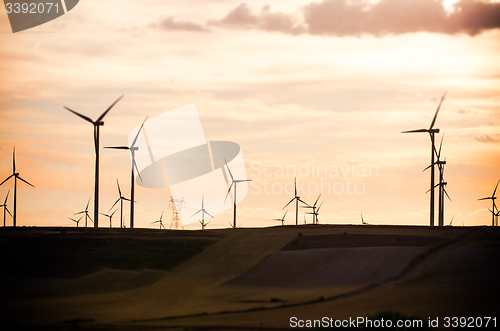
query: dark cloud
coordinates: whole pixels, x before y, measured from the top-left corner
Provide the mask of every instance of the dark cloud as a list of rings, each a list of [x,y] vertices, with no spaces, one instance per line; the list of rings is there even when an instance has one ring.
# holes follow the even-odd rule
[[[500,142],[500,140],[494,138],[489,135],[481,135],[483,136],[478,136],[474,137],[474,139],[480,142],[489,143],[496,143]]]
[[[281,32],[289,34],[300,34],[306,32],[306,28],[303,24],[297,23],[295,19],[290,15],[279,13],[272,13],[269,5],[262,7],[260,11],[255,13],[247,4],[243,3],[228,13],[226,17],[221,20],[209,22],[210,24],[223,27],[262,30],[270,32]]]
[[[186,21],[182,21],[176,20],[172,17],[168,17],[168,18],[160,20],[160,23],[153,23],[152,26],[159,29],[167,31],[177,31],[182,30],[182,31],[205,32],[209,32],[209,29],[202,25]]]
[[[269,6],[265,6],[259,11],[255,11],[244,2],[228,13],[226,17],[220,20],[209,22],[211,24],[228,28],[251,29],[262,30],[270,32],[280,32],[294,35],[304,33],[315,35],[348,36],[367,34],[379,36],[391,34],[399,34],[421,32],[427,32],[448,34],[465,33],[471,35],[476,35],[484,30],[500,28],[500,3],[493,3],[476,0],[462,0],[455,4],[452,13],[446,13],[441,0],[381,0],[375,4],[371,4],[366,0],[325,0],[321,2],[308,4],[302,8],[302,16],[303,22],[298,22],[297,18],[287,14],[272,12]]]

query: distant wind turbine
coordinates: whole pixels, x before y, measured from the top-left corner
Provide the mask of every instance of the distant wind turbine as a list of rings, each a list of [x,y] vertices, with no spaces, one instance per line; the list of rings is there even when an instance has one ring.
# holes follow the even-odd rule
[[[284,206],[282,210],[283,210],[291,203],[295,200],[296,200],[296,225],[298,225],[298,207],[299,201],[306,205],[308,205],[307,203],[300,199],[300,196],[298,196],[297,191],[296,176],[295,178],[295,193],[294,198],[293,198]]]
[[[79,223],[81,220],[83,216],[82,216],[77,220],[76,220],[72,218],[68,217],[70,220],[76,223],[76,227],[79,227]]]
[[[253,181],[251,179],[239,180],[237,179],[235,180],[229,168],[226,160],[225,159],[225,163],[231,178],[231,184],[226,195],[224,202],[224,205],[234,184],[234,188],[233,211],[233,223],[232,227],[234,228],[238,227],[236,225],[236,213],[237,197],[236,192],[237,184],[242,182],[251,181]]]
[[[146,117],[138,131],[131,145],[129,146],[125,146],[103,147],[109,149],[114,149],[129,150],[131,154],[132,161],[131,172],[131,190],[130,221],[130,228],[134,228],[134,208],[135,200],[134,202],[135,189],[134,166],[137,170],[137,173],[141,181],[142,181],[137,165],[135,161],[135,153],[139,148],[135,144],[147,118]]]
[[[288,210],[287,210],[281,219],[272,219],[275,221],[280,221],[282,222],[282,226],[284,226],[285,217],[288,212]]]
[[[98,119],[94,121],[88,117],[77,112],[65,106],[63,107],[67,110],[80,117],[93,125],[94,129],[94,134],[95,156],[96,154],[95,163],[95,181],[94,204],[94,227],[98,229],[99,205],[99,146],[100,130],[100,126],[104,125],[103,119],[106,115],[116,104],[119,101],[123,98],[123,94],[114,102],[104,111]]]
[[[206,214],[211,217],[214,218],[212,215],[207,212],[204,208],[204,199],[202,195],[202,202],[201,209],[191,216],[192,217],[196,215],[201,212],[202,219],[203,220],[199,221],[202,226],[202,230],[204,230],[206,225],[207,225],[211,222],[205,223],[204,215]]]
[[[363,212],[360,212],[361,216],[362,225],[368,225],[368,223],[364,221],[364,219],[362,213]]]
[[[313,211],[313,212],[307,214],[312,214],[313,216],[313,224],[319,224],[319,218],[318,220],[319,212],[319,211],[322,205],[323,205],[323,201],[319,206],[318,209]]]
[[[310,208],[312,209],[312,213],[308,213],[313,215],[313,224],[316,224],[316,206],[318,201],[322,194],[320,194],[315,202],[311,207],[310,205],[304,206],[301,207],[305,208]]]
[[[74,215],[83,214],[85,214],[81,216],[85,216],[85,227],[87,227],[87,220],[90,219],[93,223],[93,221],[88,212],[88,209],[90,201],[91,198],[90,197],[86,206],[85,210],[82,211],[74,214]]]
[[[492,214],[492,226],[495,226],[495,209],[498,209],[496,205],[495,200],[497,199],[495,195],[499,184],[500,182],[500,180],[499,180],[493,192],[492,196],[478,199],[479,200],[492,200],[492,209],[489,209]]]
[[[6,225],[6,211],[12,218],[12,215],[8,209],[7,206],[7,202],[10,191],[10,189],[7,193],[4,203],[1,205],[0,206],[4,208],[3,216],[4,222],[3,226],[5,227]]]
[[[435,140],[435,133],[439,133],[440,129],[435,129],[433,128],[437,118],[438,113],[440,109],[442,103],[446,95],[446,91],[442,97],[440,101],[432,121],[429,129],[420,129],[416,130],[404,131],[401,133],[422,133],[426,132],[429,133],[431,141],[431,176],[430,193],[431,191],[430,198],[430,226],[434,226],[434,203],[435,199],[434,190],[435,185],[434,183],[435,175],[434,162]]]
[[[123,220],[123,200],[132,202],[131,200],[122,196],[121,190],[119,185],[118,178],[117,181],[117,186],[119,194],[119,197],[109,210],[110,211],[119,201],[120,203],[120,227],[122,228],[124,227]]]
[[[101,215],[102,215],[109,218],[110,224],[110,228],[112,228],[112,218],[115,213],[116,213],[117,209],[114,211],[113,212],[113,213],[109,215],[110,214],[101,213]]]
[[[162,219],[164,211],[163,209],[161,216],[160,216],[159,220],[152,222],[151,224],[159,223],[159,228],[161,231],[162,226],[165,230],[165,226],[163,224]]]
[[[18,179],[31,186],[34,187],[34,186],[23,179],[19,176],[19,173],[16,173],[15,154],[15,148],[14,146],[13,155],[13,173],[8,177],[1,183],[0,182],[0,186],[10,179],[12,177],[14,177],[14,198],[13,219],[13,227],[16,227],[17,203],[17,181]]]

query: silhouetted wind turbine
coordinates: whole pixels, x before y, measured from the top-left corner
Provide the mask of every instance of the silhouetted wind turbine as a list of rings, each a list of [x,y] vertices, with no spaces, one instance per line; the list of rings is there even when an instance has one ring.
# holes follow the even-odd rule
[[[122,228],[124,227],[123,220],[123,202],[124,200],[128,201],[132,201],[131,200],[122,196],[121,190],[119,185],[118,178],[117,180],[117,184],[119,195],[119,197],[109,210],[110,211],[119,201],[120,203],[120,227]]]
[[[205,226],[209,224],[211,222],[205,223],[204,216],[206,214],[211,217],[214,218],[212,215],[207,212],[204,208],[204,199],[202,195],[202,205],[201,209],[191,216],[192,217],[201,212],[202,218],[202,219],[203,220],[199,221],[202,226],[202,230],[204,230]]]
[[[288,211],[289,210],[287,210],[281,219],[272,219],[276,221],[280,221],[282,222],[282,226],[284,226],[285,217]]]
[[[291,203],[295,200],[296,200],[296,225],[298,225],[298,205],[299,201],[305,204],[305,205],[309,205],[307,203],[300,199],[300,195],[299,197],[297,193],[296,176],[295,179],[295,194],[294,198],[293,198],[284,206],[282,210],[283,210]]]
[[[74,215],[83,214],[84,214],[85,218],[85,227],[87,227],[87,219],[90,219],[93,223],[93,221],[89,214],[88,213],[88,209],[90,201],[91,198],[90,197],[86,206],[85,210],[82,211],[74,214]]]
[[[312,213],[308,213],[308,214],[312,214],[313,216],[313,224],[316,224],[316,205],[318,201],[322,194],[320,194],[314,204],[315,205],[309,206],[311,205],[303,206],[301,207],[306,208],[312,208]]]
[[[10,191],[10,189],[7,194],[4,202],[0,207],[3,207],[4,209],[3,215],[4,223],[3,225],[5,228],[6,224],[6,211],[12,218],[12,215],[8,209],[7,206],[7,202]]]
[[[492,212],[492,226],[495,226],[495,209],[499,209],[496,207],[495,200],[497,199],[495,196],[500,180],[499,180],[493,192],[492,196],[479,199],[477,200],[492,200],[492,205],[493,203],[492,210],[489,211]]]
[[[365,222],[363,217],[362,212],[360,212],[361,216],[362,225],[367,225],[369,224]]]
[[[67,110],[87,121],[93,124],[94,130],[94,140],[96,160],[95,163],[95,181],[94,204],[94,227],[98,229],[99,201],[99,148],[100,126],[104,125],[103,119],[106,115],[116,104],[119,101],[124,97],[122,95],[106,109],[96,121],[94,121],[88,117],[77,112],[65,106],[63,107]]]
[[[163,224],[162,219],[164,211],[163,209],[160,219],[159,217],[159,220],[153,222],[150,224],[159,223],[159,228],[161,231],[162,226],[165,230],[165,226]]]
[[[131,172],[131,194],[130,217],[130,228],[134,228],[134,208],[135,200],[134,202],[135,189],[134,166],[137,170],[137,172],[140,179],[142,181],[139,170],[138,171],[137,165],[135,161],[135,153],[139,148],[135,144],[147,118],[146,117],[136,135],[131,145],[129,146],[125,146],[103,147],[109,149],[114,149],[129,150],[131,154],[132,161]]]
[[[108,217],[110,222],[110,228],[112,228],[112,218],[115,213],[116,213],[117,209],[116,209],[111,215],[103,213],[100,214],[107,217]]]
[[[236,228],[236,208],[237,202],[236,197],[237,199],[236,192],[237,184],[242,182],[251,181],[253,181],[251,179],[239,180],[235,180],[229,168],[226,160],[225,159],[225,163],[229,173],[232,181],[225,198],[224,203],[225,205],[225,203],[233,185],[234,185],[234,189],[233,212],[233,228]]]
[[[17,181],[18,179],[31,186],[34,187],[34,186],[23,179],[19,176],[19,173],[16,173],[15,156],[15,148],[14,146],[13,155],[13,173],[8,177],[1,183],[0,182],[0,186],[10,179],[12,177],[14,177],[14,198],[13,219],[13,227],[16,227],[17,203]]]
[[[76,220],[72,218],[68,217],[69,219],[76,223],[76,226],[79,227],[79,223],[81,220],[83,216],[82,216],[77,220]]]
[[[431,176],[430,193],[431,191],[430,198],[430,226],[434,226],[434,199],[435,201],[434,194],[434,179],[435,175],[434,164],[435,139],[435,133],[439,133],[440,129],[433,129],[440,108],[446,94],[446,91],[442,97],[436,111],[433,119],[429,128],[430,129],[420,129],[416,130],[404,131],[401,133],[422,133],[426,132],[430,134],[431,144]]]
[[[318,217],[319,215],[319,211],[323,203],[323,201],[319,206],[317,210],[315,210],[311,213],[307,213],[310,214],[314,215],[313,216],[313,224],[319,224],[319,221]]]

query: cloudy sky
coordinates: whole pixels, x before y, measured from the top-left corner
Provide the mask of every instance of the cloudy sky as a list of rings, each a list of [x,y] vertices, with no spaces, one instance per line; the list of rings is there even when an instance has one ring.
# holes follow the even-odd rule
[[[455,215],[454,225],[490,225],[489,201],[476,201],[491,194],[500,176],[500,5],[499,1],[445,0],[310,0],[270,1],[206,0],[166,1],[84,0],[67,14],[34,29],[12,34],[5,10],[0,13],[0,181],[12,173],[12,147],[16,146],[18,170],[36,189],[19,183],[18,200],[18,225],[73,225],[67,218],[82,209],[93,194],[94,155],[91,125],[63,109],[65,105],[95,119],[120,95],[126,95],[106,117],[101,133],[102,146],[127,144],[127,136],[144,118],[195,102],[207,141],[226,140],[240,144],[249,178],[253,179],[247,197],[239,205],[239,226],[273,226],[272,218],[281,218],[283,206],[293,197],[283,189],[290,190],[295,174],[285,170],[295,168],[302,198],[312,203],[322,190],[320,223],[359,223],[360,210],[369,224],[429,224],[429,172],[421,172],[430,162],[430,141],[427,134],[400,134],[404,130],[428,128],[443,92],[447,92],[435,126],[446,132],[442,152],[447,161],[445,176],[452,201],[446,204],[446,223]],[[101,150],[101,211],[105,213],[117,198],[116,179],[120,180],[123,191],[129,192],[130,159],[126,152]],[[136,189],[137,226],[148,228],[165,208],[166,227],[170,227],[169,189]],[[233,213],[229,210],[216,217],[208,227],[227,227]],[[0,202],[14,184],[10,181],[0,186]],[[199,206],[186,206],[182,217],[189,218]],[[286,223],[294,223],[295,214],[290,210]],[[200,224],[190,224],[185,228],[196,229]],[[124,216],[129,216],[127,204]]]

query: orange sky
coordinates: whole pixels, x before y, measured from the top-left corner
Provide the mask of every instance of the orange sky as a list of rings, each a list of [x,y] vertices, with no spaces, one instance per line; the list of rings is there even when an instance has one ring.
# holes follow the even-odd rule
[[[254,179],[248,195],[238,208],[240,226],[275,225],[270,219],[282,217],[282,207],[293,197],[276,189],[293,181],[294,174],[275,174],[282,167],[303,167],[297,182],[306,184],[301,194],[309,203],[317,199],[315,184],[343,185],[346,189],[342,194],[323,192],[324,206],[319,220],[324,223],[359,223],[359,211],[372,224],[428,224],[429,174],[421,172],[429,163],[430,141],[426,134],[401,135],[401,131],[428,127],[442,93],[448,92],[435,126],[446,132],[442,154],[447,157],[446,178],[452,202],[446,202],[446,222],[455,215],[454,225],[490,225],[489,201],[475,200],[491,194],[500,176],[500,29],[500,6],[499,2],[446,1],[448,8],[432,0],[343,1],[339,0],[242,3],[238,1],[108,1],[86,0],[58,19],[24,32],[12,34],[5,11],[0,14],[0,97],[0,181],[11,174],[12,147],[16,145],[18,169],[22,177],[37,187],[18,186],[18,225],[71,225],[67,218],[83,208],[93,193],[93,161],[92,126],[63,109],[63,104],[96,119],[121,93],[126,96],[107,116],[101,132],[102,146],[127,144],[128,133],[146,117],[195,102],[208,140],[231,140],[241,145],[249,179]],[[101,150],[101,211],[105,213],[117,198],[115,179],[119,178],[123,191],[128,192],[130,161],[126,152]],[[169,190],[137,188],[137,226],[148,227],[168,205]],[[348,173],[335,176],[313,175],[312,168],[321,166],[331,169],[371,167],[378,170],[370,176]],[[230,210],[218,215],[209,227],[226,227],[233,216]],[[347,192],[347,181],[365,189],[361,195]],[[13,182],[0,186],[0,198],[2,202]],[[186,206],[183,217],[190,217],[200,206]],[[291,209],[286,220],[291,225],[295,219]],[[193,230],[200,225],[192,224],[186,227]],[[124,214],[128,221],[128,205]]]

